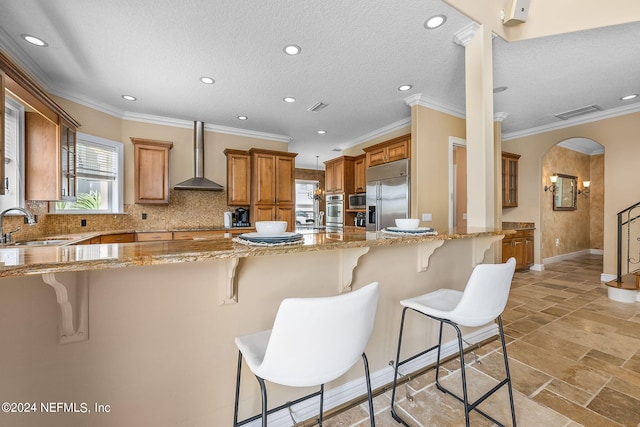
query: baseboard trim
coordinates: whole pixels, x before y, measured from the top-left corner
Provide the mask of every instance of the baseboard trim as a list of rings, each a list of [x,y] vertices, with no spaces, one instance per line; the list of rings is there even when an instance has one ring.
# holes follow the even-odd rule
[[[543,271],[544,269],[544,264],[533,264],[529,269],[533,271]]]
[[[325,413],[346,403],[367,395],[364,374],[360,378],[331,389],[325,389],[324,398],[324,409]],[[291,409],[297,423],[317,416],[319,407],[319,397],[300,403]],[[498,335],[498,326],[493,323],[476,330],[464,336],[464,341],[472,345],[478,343]],[[390,387],[393,381],[394,369],[391,365],[370,373],[373,390],[386,386]],[[432,351],[403,365],[402,372],[411,373],[436,363],[436,352]],[[288,427],[293,424],[287,408],[269,416],[269,426],[281,427]],[[443,344],[441,358],[443,359],[458,352],[457,340],[452,340]],[[261,419],[245,425],[252,427],[261,427]],[[362,363],[358,362],[353,369],[362,368]],[[389,359],[395,359],[395,355]]]
[[[587,255],[591,254],[591,249],[588,249],[584,250],[568,253],[542,259],[544,265],[545,264],[553,263],[585,255]]]
[[[601,282],[609,282],[617,279],[617,275],[602,273],[600,277],[601,277]]]

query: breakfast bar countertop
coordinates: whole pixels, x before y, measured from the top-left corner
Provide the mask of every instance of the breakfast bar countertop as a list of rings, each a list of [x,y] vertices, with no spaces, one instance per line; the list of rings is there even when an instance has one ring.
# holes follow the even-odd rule
[[[132,231],[121,231],[86,233],[80,235],[52,236],[48,238],[67,238],[71,244],[43,246],[7,246],[0,248],[0,277],[14,277],[48,273],[95,270],[150,265],[180,263],[233,258],[240,258],[269,255],[365,247],[402,245],[441,240],[449,240],[488,236],[498,236],[513,233],[499,229],[470,228],[466,229],[452,229],[447,233],[440,233],[435,236],[389,236],[380,232],[321,232],[304,234],[302,243],[293,245],[273,246],[251,246],[235,242],[229,237],[194,240],[76,245],[72,243],[89,239],[94,235],[102,235]]]

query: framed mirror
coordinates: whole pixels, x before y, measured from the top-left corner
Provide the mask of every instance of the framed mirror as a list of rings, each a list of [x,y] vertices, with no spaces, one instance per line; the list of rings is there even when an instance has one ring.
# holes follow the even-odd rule
[[[558,178],[556,184],[556,190],[553,199],[553,210],[558,211],[577,210],[577,177],[558,173]]]

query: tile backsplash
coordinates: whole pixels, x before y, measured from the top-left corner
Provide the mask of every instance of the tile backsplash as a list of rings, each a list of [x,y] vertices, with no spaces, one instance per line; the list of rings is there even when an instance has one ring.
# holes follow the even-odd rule
[[[27,209],[38,216],[38,223],[32,226],[24,224],[24,217],[20,215],[7,215],[4,219],[4,233],[20,228],[13,236],[13,240],[28,240],[53,235],[100,231],[123,230],[162,230],[186,228],[210,228],[223,226],[223,214],[228,208],[226,191],[212,191],[170,190],[170,203],[166,205],[152,205],[132,204],[124,206],[125,214],[48,214],[48,202],[32,201],[27,202]],[[86,225],[82,227],[82,220],[86,220]],[[142,219],[145,213],[147,219]]]

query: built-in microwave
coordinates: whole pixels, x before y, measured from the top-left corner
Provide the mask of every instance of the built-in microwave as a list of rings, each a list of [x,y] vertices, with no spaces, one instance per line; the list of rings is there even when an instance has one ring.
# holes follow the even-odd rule
[[[348,203],[349,209],[365,209],[366,207],[366,193],[359,193],[355,194],[352,194],[348,196]]]

